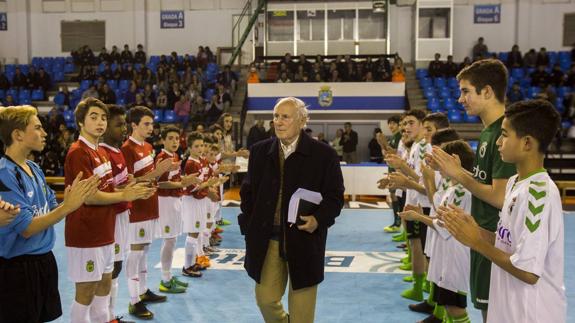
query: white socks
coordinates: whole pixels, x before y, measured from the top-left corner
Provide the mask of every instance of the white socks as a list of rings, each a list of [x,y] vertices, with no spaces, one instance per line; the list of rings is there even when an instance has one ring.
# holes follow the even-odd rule
[[[90,319],[88,317],[88,313],[90,309],[90,305],[86,306],[81,304],[76,301],[74,301],[72,305],[71,310],[70,321],[74,323],[90,323]]]
[[[197,238],[194,238],[190,236],[186,236],[185,249],[185,268],[188,268],[192,266],[195,262],[195,258],[197,254],[198,240]]]
[[[94,323],[108,322],[109,314],[109,307],[110,295],[103,296],[99,296],[95,295],[89,308],[90,316],[90,321]]]
[[[109,321],[111,321],[115,319],[115,312],[114,314],[115,304],[117,298],[119,283],[117,278],[112,279],[110,294],[109,311]]]
[[[163,243],[161,249],[161,254],[162,276],[162,280],[167,283],[172,278],[171,271],[172,264],[174,251],[176,239],[174,238],[163,239]]]
[[[135,304],[140,301],[139,297],[140,293],[139,288],[140,287],[139,280],[139,267],[140,261],[144,253],[144,250],[130,250],[127,257],[126,264],[126,275],[128,279],[128,288],[131,301],[131,304]]]
[[[148,248],[145,248],[142,253],[142,255],[139,262],[139,270],[138,274],[139,284],[139,290],[141,294],[145,293],[147,290],[147,256]]]

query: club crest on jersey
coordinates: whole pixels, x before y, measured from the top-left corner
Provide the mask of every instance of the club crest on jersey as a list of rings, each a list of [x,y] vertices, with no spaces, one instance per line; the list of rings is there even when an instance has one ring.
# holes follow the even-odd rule
[[[195,225],[196,228],[200,228],[200,223],[198,220]]]
[[[479,154],[481,158],[482,156],[482,159],[485,155],[487,147],[487,142],[482,142],[479,149]]]
[[[115,244],[114,250],[115,252],[115,254],[119,254],[120,252],[120,248],[119,244]]]
[[[27,194],[28,197],[31,198],[33,197],[34,193],[33,191],[29,191]]]
[[[145,231],[142,227],[139,231],[139,237],[143,238],[144,236],[145,238]]]
[[[164,229],[165,234],[166,233],[170,233],[170,226],[166,225]]]
[[[87,260],[86,267],[86,271],[90,273],[94,271],[95,267],[94,269],[94,262],[93,260],[89,260],[88,262]]]

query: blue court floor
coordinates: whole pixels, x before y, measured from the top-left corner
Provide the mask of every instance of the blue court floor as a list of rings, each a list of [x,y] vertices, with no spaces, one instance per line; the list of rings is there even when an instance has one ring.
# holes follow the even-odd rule
[[[334,323],[339,322],[414,322],[423,319],[424,315],[411,312],[406,308],[411,302],[400,297],[399,293],[410,285],[401,281],[405,274],[398,269],[398,260],[403,256],[391,241],[390,235],[383,233],[382,228],[391,222],[392,215],[390,210],[357,210],[345,209],[329,232],[326,259],[326,276],[318,291],[316,311],[316,322]],[[242,269],[243,239],[235,222],[239,208],[224,208],[223,216],[234,224],[224,227],[222,250],[213,256],[212,263],[214,268],[204,272],[204,278],[189,279],[190,285],[186,294],[170,295],[166,303],[149,305],[155,315],[153,322],[188,322],[247,323],[262,322],[254,297],[254,283]],[[59,283],[64,315],[55,322],[69,322],[69,312],[74,296],[74,286],[67,277],[65,248],[63,238],[64,222],[57,224],[58,237],[54,251],[58,261],[60,276]],[[565,282],[569,304],[575,304],[575,270],[569,270],[575,266],[575,236],[570,232],[575,232],[575,212],[565,216]],[[148,256],[149,266],[148,286],[157,292],[160,277],[159,262],[161,241],[155,241]],[[128,296],[125,274],[121,272],[119,298],[115,313],[136,321],[127,314]],[[175,256],[173,273],[179,275],[183,262],[183,239],[179,238]],[[470,309],[471,322],[481,322],[481,315],[477,310]],[[575,322],[575,309],[569,308],[567,322]]]

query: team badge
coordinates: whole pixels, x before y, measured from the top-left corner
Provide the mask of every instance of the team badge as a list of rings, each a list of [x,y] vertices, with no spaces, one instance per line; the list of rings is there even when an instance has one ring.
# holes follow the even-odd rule
[[[164,229],[165,234],[166,233],[170,233],[170,226],[168,226],[166,225]]]
[[[198,220],[195,225],[196,228],[200,228],[200,223]]]
[[[139,237],[143,238],[144,236],[145,238],[145,231],[142,227],[139,231]]]
[[[114,247],[115,251],[115,254],[119,254],[120,252],[120,248],[119,244],[115,244],[115,249]]]
[[[318,94],[318,102],[321,107],[328,107],[332,105],[333,101],[333,94],[330,87],[328,86],[322,86],[319,91]]]
[[[88,262],[87,260],[86,267],[86,271],[90,273],[94,271],[94,261],[90,260]]]
[[[211,214],[209,213],[207,213],[207,218],[210,219],[211,218]]]

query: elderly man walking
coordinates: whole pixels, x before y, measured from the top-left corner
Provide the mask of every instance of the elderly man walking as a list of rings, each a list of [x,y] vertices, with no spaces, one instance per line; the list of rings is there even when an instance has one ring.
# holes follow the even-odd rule
[[[328,228],[333,225],[342,208],[344,188],[342,175],[337,154],[331,147],[308,136],[303,130],[308,119],[308,111],[303,101],[292,97],[287,97],[279,100],[275,106],[273,117],[276,136],[257,143],[251,148],[247,175],[244,180],[241,190],[241,214],[237,217],[246,241],[246,254],[244,266],[249,276],[256,281],[255,291],[257,303],[265,322],[313,322],[316,302],[317,286],[324,278],[324,262],[326,241]],[[298,215],[301,222],[292,225],[287,221],[289,200],[294,192],[300,188],[321,193],[322,201],[313,214]],[[290,283],[288,297],[289,314],[284,311],[281,301],[289,278]]]

